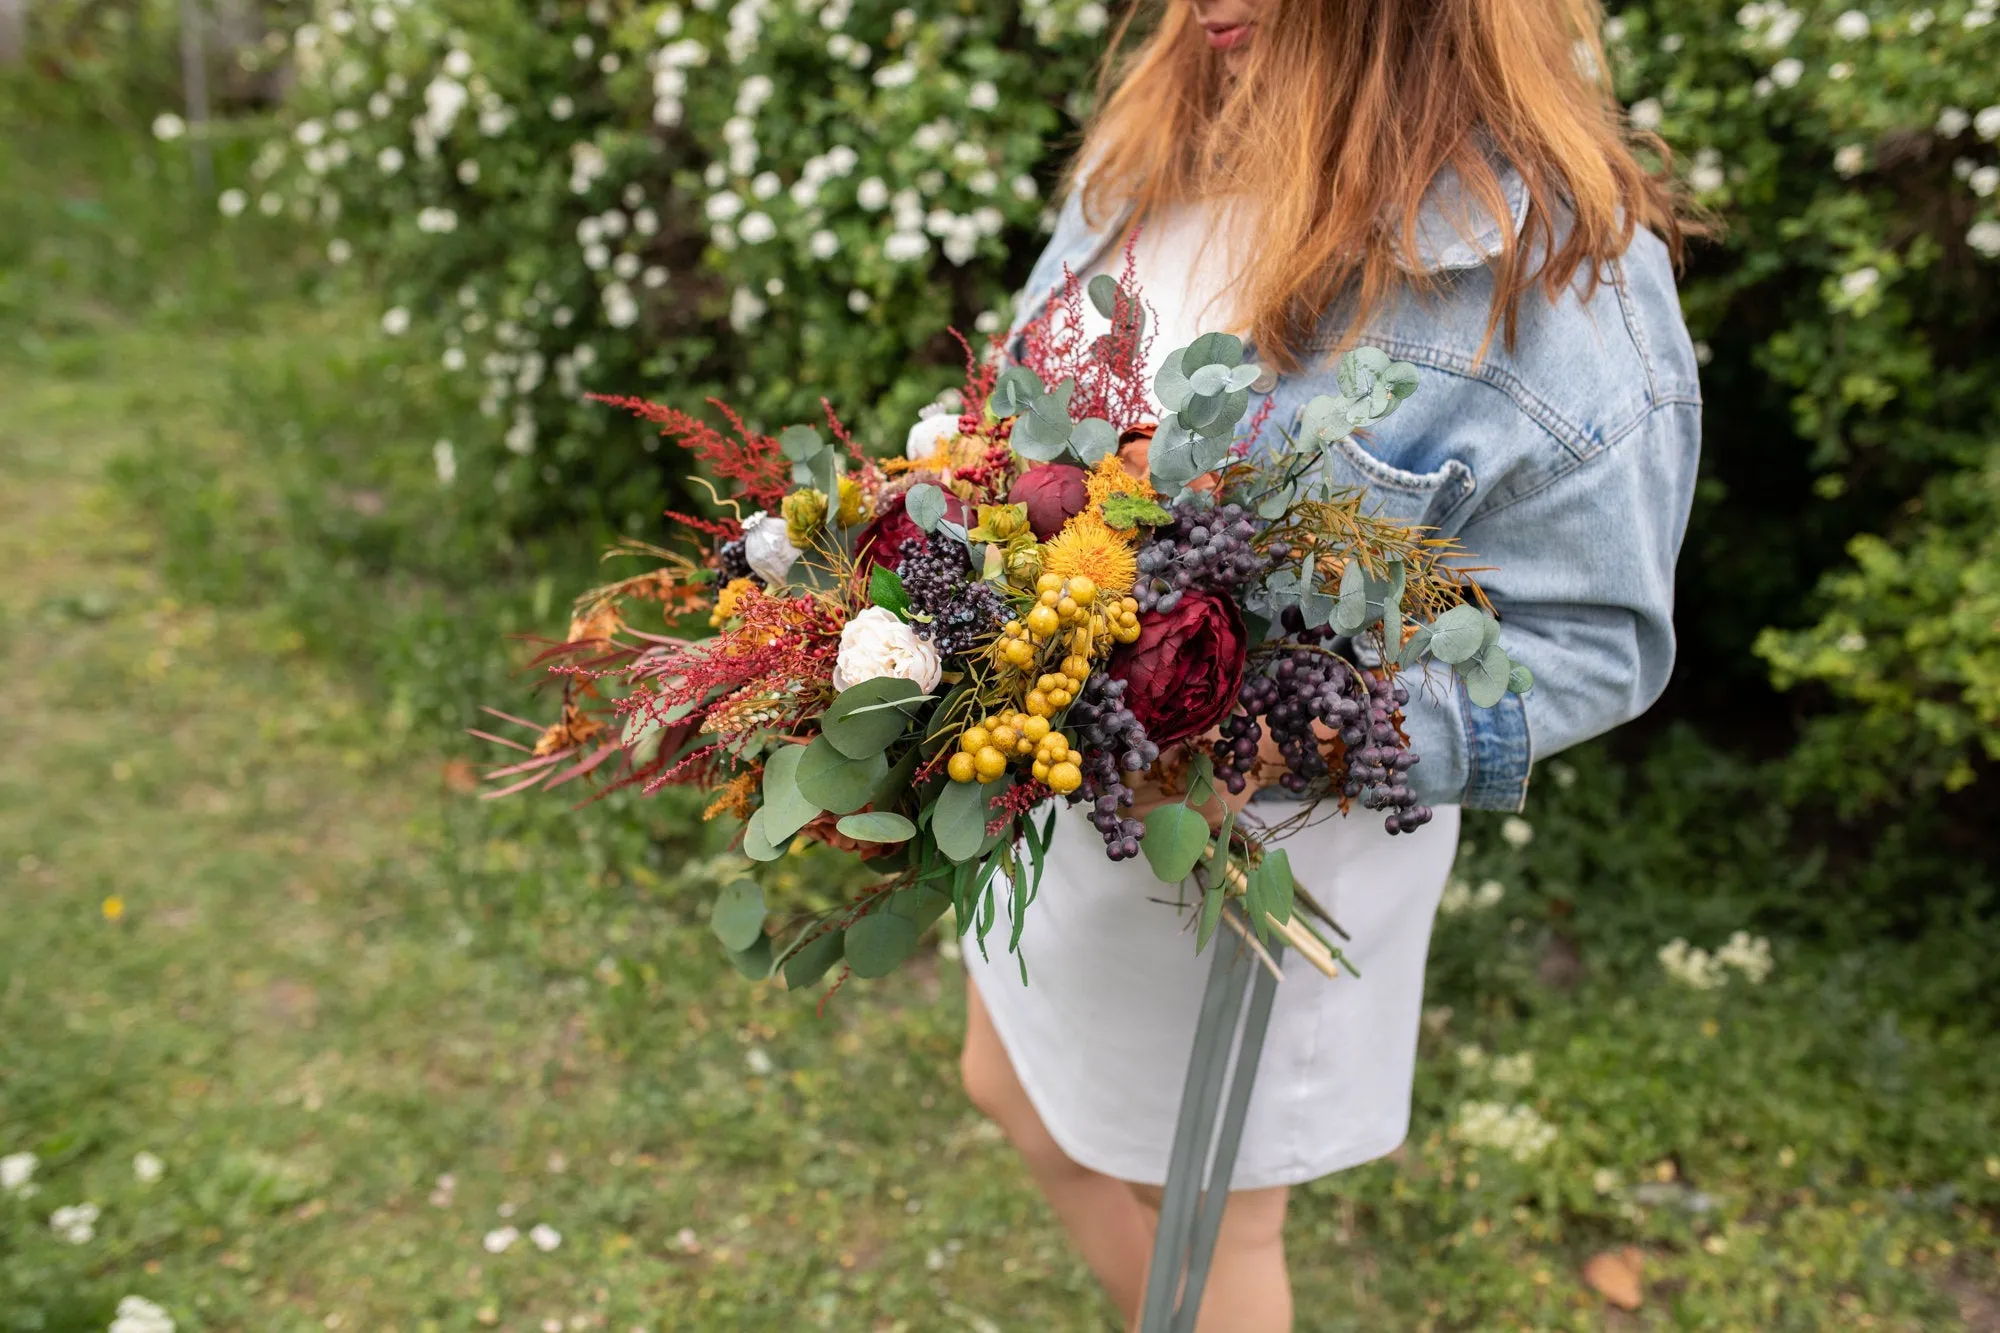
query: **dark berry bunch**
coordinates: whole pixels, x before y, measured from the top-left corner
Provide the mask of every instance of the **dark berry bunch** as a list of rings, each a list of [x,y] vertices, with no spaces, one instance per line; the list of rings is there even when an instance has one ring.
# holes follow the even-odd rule
[[[1091,805],[1090,819],[1104,839],[1109,859],[1116,861],[1137,857],[1145,830],[1142,821],[1120,811],[1129,808],[1136,794],[1123,782],[1123,773],[1148,769],[1159,757],[1158,747],[1148,739],[1144,727],[1124,703],[1126,683],[1100,673],[1092,675],[1064,717],[1065,728],[1076,732],[1080,739],[1083,780],[1080,796]]]
[[[1387,675],[1378,677],[1357,671],[1323,647],[1334,635],[1330,629],[1307,629],[1297,609],[1288,609],[1281,619],[1287,637],[1246,676],[1238,696],[1239,708],[1221,723],[1221,737],[1211,750],[1218,778],[1232,791],[1240,794],[1256,764],[1260,742],[1267,726],[1287,765],[1278,783],[1294,795],[1323,790],[1331,775],[1314,723],[1336,731],[1347,749],[1343,794],[1371,809],[1386,809],[1385,827],[1391,834],[1412,831],[1433,818],[1431,808],[1417,804],[1406,777],[1419,758],[1406,747],[1394,723],[1397,710],[1408,703],[1408,692]]]
[[[1155,529],[1149,542],[1138,553],[1139,580],[1133,592],[1141,612],[1171,611],[1189,588],[1200,588],[1230,597],[1268,571],[1271,558],[1251,545],[1265,525],[1253,513],[1234,503],[1218,506],[1203,497],[1188,497],[1172,505],[1173,522]]]
[[[959,542],[921,537],[905,540],[899,549],[899,573],[912,610],[930,618],[913,618],[912,628],[921,637],[929,639],[943,656],[966,655],[993,637],[1010,616],[1005,601],[993,585],[972,578],[969,559]]]
[[[753,576],[747,555],[744,539],[737,538],[722,543],[717,550],[717,567],[720,580],[724,583]]]

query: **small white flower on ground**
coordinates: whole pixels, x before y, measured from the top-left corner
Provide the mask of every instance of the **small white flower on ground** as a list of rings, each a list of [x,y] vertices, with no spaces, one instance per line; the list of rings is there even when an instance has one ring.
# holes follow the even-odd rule
[[[1972,128],[1979,137],[1990,141],[2000,137],[2000,105],[1991,105],[1982,109],[1973,116]]]
[[[1791,88],[1798,83],[1804,72],[1804,64],[1796,58],[1786,57],[1773,65],[1769,77],[1776,86],[1783,88]]]
[[[1719,154],[1714,149],[1701,149],[1696,155],[1689,173],[1689,185],[1699,193],[1708,193],[1721,189],[1725,182],[1725,175]]]
[[[449,486],[454,483],[457,473],[457,466],[453,444],[449,439],[440,439],[433,444],[432,453],[436,476],[440,485]],[[449,1177],[441,1177],[441,1181]]]
[[[2000,186],[2000,166],[1988,164],[1977,168],[1967,176],[1967,182],[1976,195],[1983,197],[1992,196]]]
[[[1671,979],[1697,990],[1714,989],[1726,983],[1727,977],[1720,964],[1704,949],[1690,947],[1685,938],[1677,938],[1658,951],[1658,960]]]
[[[1834,34],[1845,40],[1857,41],[1866,37],[1870,30],[1870,20],[1866,14],[1858,10],[1848,10],[1838,16],[1833,25]]]
[[[726,222],[732,220],[742,212],[743,201],[734,192],[725,190],[710,196],[704,206],[705,215],[712,222]]]
[[[918,72],[915,63],[909,60],[903,60],[883,66],[876,70],[871,79],[877,88],[890,89],[911,85],[916,80]]]
[[[857,185],[856,198],[862,208],[872,211],[878,211],[886,206],[890,200],[890,191],[886,183],[878,177],[868,177]]]
[[[1608,1195],[1614,1193],[1618,1187],[1618,1178],[1616,1172],[1609,1168],[1599,1168],[1593,1173],[1592,1180],[1593,1191],[1600,1195]]]
[[[510,1224],[487,1232],[482,1239],[482,1246],[489,1254],[500,1254],[506,1252],[521,1237],[518,1229]]]
[[[883,243],[882,252],[885,258],[893,262],[911,262],[922,258],[929,252],[930,240],[920,231],[908,229],[892,232]]]
[[[995,109],[999,100],[997,87],[990,81],[982,80],[976,82],[968,89],[966,101],[971,109],[983,111]]]
[[[669,277],[669,271],[661,266],[656,265],[645,268],[641,275],[640,280],[643,287],[650,289],[656,289],[665,285]]]
[[[1576,769],[1568,763],[1558,760],[1551,763],[1549,769],[1550,775],[1557,787],[1565,790],[1574,787],[1578,777]],[[1700,349],[1697,347],[1697,359],[1700,360]]]
[[[559,95],[549,102],[549,113],[552,119],[559,121],[565,121],[573,114],[575,108],[573,99],[566,95]]]
[[[1850,303],[1858,301],[1874,292],[1879,284],[1880,274],[1878,269],[1872,266],[1867,266],[1840,276],[1839,284],[1842,295]]]
[[[455,171],[456,178],[462,183],[469,186],[477,183],[481,175],[481,168],[479,163],[472,159],[466,159],[457,164]]]
[[[1852,74],[1852,67],[1848,62],[1838,61],[1829,65],[1827,72],[1829,79],[1837,81],[1847,79]]]
[[[473,69],[473,60],[467,51],[454,47],[446,56],[442,64],[443,71],[452,78],[460,80],[468,79]]]
[[[175,1323],[164,1308],[154,1302],[138,1296],[128,1295],[119,1301],[115,1317],[106,1333],[175,1333]]]
[[[738,227],[738,232],[741,238],[746,244],[757,245],[771,240],[776,234],[776,225],[768,215],[760,211],[753,211],[744,217]]]
[[[310,147],[322,142],[325,136],[325,125],[317,119],[307,119],[294,128],[293,137],[296,142],[303,147]]]
[[[751,182],[751,193],[757,200],[769,200],[778,194],[783,188],[781,178],[774,172],[768,170],[758,174]]]
[[[753,571],[769,583],[782,585],[801,552],[789,539],[784,518],[760,511],[743,520],[742,531],[746,559]]]
[[[1472,897],[1472,906],[1481,909],[1489,909],[1499,903],[1505,897],[1506,887],[1500,880],[1490,879],[1480,884]]]
[[[537,1223],[527,1235],[535,1248],[544,1253],[552,1252],[562,1244],[562,1237],[559,1231],[545,1223]]]
[[[642,266],[642,261],[638,255],[630,252],[623,252],[614,259],[611,266],[614,276],[620,280],[629,281],[638,275]]]
[[[1730,940],[1714,955],[1718,964],[1734,968],[1752,985],[1760,985],[1766,980],[1773,966],[1768,939],[1760,936],[1753,939],[1746,931],[1733,932]]]
[[[1988,219],[1974,224],[1966,233],[1967,244],[1978,253],[1986,257],[2000,256],[2000,221]]]
[[[941,663],[936,649],[929,641],[918,638],[912,629],[884,607],[869,607],[851,619],[843,629],[832,682],[836,690],[845,690],[870,679],[886,676],[910,681],[927,693],[935,688],[941,677]]]
[[[135,1178],[143,1184],[152,1184],[161,1179],[165,1171],[165,1165],[162,1159],[148,1151],[141,1151],[134,1156],[132,1165]]]
[[[155,138],[162,142],[170,142],[180,139],[185,135],[187,128],[186,122],[179,116],[170,112],[164,112],[155,117],[152,123],[152,132]]]
[[[399,336],[407,331],[412,319],[406,307],[396,306],[386,311],[381,318],[381,326],[384,332],[392,336]]]
[[[820,260],[831,259],[840,250],[840,242],[837,234],[828,229],[823,228],[813,232],[808,242],[808,249],[813,258]]]
[[[1023,174],[1015,177],[1011,183],[1011,191],[1017,199],[1025,202],[1037,199],[1039,192],[1039,186],[1032,176]]]
[[[1650,97],[1633,104],[1629,110],[1630,123],[1636,128],[1646,132],[1658,129],[1663,119],[1663,108],[1659,99]]]
[[[1472,1146],[1502,1151],[1525,1163],[1540,1154],[1559,1137],[1556,1128],[1543,1119],[1533,1107],[1525,1105],[1509,1106],[1493,1101],[1469,1101],[1460,1105],[1451,1132],[1453,1136]]]
[[[846,297],[848,307],[854,314],[863,314],[872,308],[873,300],[869,293],[859,289],[851,289]]]
[[[1511,847],[1518,849],[1526,847],[1534,838],[1534,828],[1525,820],[1517,816],[1510,816],[1502,823],[1501,836],[1504,842]]]
[[[761,1047],[753,1046],[746,1052],[745,1063],[751,1074],[758,1077],[767,1077],[774,1071],[775,1065],[768,1053]]]
[[[1105,6],[1093,0],[1088,0],[1076,10],[1074,21],[1077,32],[1086,37],[1094,36],[1103,30],[1108,23],[1109,13]]]
[[[0,1157],[0,1192],[15,1194],[23,1193],[30,1186],[38,1164],[38,1158],[33,1152],[18,1152]]]
[[[405,161],[404,156],[399,149],[392,145],[380,150],[376,157],[377,168],[384,174],[392,175],[400,171]]]
[[[1935,127],[1940,136],[1951,138],[1963,133],[1971,124],[1971,115],[1963,109],[1955,106],[1949,106],[1940,110]]]
[[[1834,157],[1835,170],[1843,177],[1851,177],[1858,174],[1865,166],[1866,156],[1865,149],[1856,143],[1840,146]]]
[[[467,366],[467,357],[465,351],[459,347],[454,346],[445,348],[440,358],[442,366],[448,371],[455,372],[461,371]]]
[[[746,331],[757,323],[768,310],[768,305],[756,292],[747,287],[739,287],[732,294],[729,316],[730,326],[740,333]]]
[[[49,1218],[50,1229],[66,1242],[73,1245],[86,1244],[95,1237],[95,1224],[100,1216],[100,1209],[95,1203],[86,1203],[57,1208]]]
[[[1491,1076],[1495,1082],[1508,1086],[1523,1087],[1534,1081],[1534,1053],[1524,1051],[1512,1055],[1499,1057],[1494,1060],[1491,1067]]]
[[[245,210],[248,204],[248,196],[242,189],[231,188],[223,191],[218,197],[218,208],[224,217],[234,218],[240,216]]]
[[[1464,881],[1453,876],[1447,883],[1441,895],[1438,910],[1443,916],[1458,916],[1470,909],[1472,902],[1471,887]]]

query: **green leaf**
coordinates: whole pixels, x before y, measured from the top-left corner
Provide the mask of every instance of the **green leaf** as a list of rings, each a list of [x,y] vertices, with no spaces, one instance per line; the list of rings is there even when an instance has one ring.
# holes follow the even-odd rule
[[[1465,681],[1468,695],[1472,703],[1480,707],[1491,707],[1499,702],[1506,693],[1513,664],[1498,643],[1490,645],[1476,657],[1459,665],[1457,669]]]
[[[1189,382],[1194,394],[1205,397],[1222,393],[1230,387],[1230,367],[1215,363],[1210,363],[1194,369],[1189,376]]]
[[[1470,659],[1481,651],[1484,645],[1485,625],[1490,617],[1472,604],[1462,604],[1451,608],[1438,617],[1430,627],[1429,651],[1437,660],[1455,666]]]
[[[1349,558],[1342,574],[1337,605],[1331,622],[1336,630],[1345,634],[1351,634],[1367,623],[1367,575],[1358,558]]]
[[[862,758],[851,758],[844,754],[823,735],[814,739],[799,762],[797,780],[800,791],[823,810],[838,815],[852,813],[868,803],[878,786],[887,775],[889,766],[885,757],[879,752]]]
[[[1514,662],[1509,673],[1507,687],[1510,693],[1525,694],[1534,687],[1534,678],[1530,669],[1524,663]]]
[[[821,808],[804,796],[798,785],[797,775],[806,747],[785,744],[766,759],[762,789],[763,797],[761,834],[775,844],[789,838],[821,812]]]
[[[907,817],[891,812],[868,812],[846,815],[836,822],[838,830],[849,838],[872,843],[894,843],[906,841],[915,835],[916,827]]]
[[[871,568],[869,587],[870,600],[873,605],[889,610],[900,618],[906,619],[909,608],[909,598],[899,573],[885,565],[877,564]]]
[[[989,407],[997,419],[1017,416],[1024,412],[1047,391],[1038,376],[1024,367],[1014,366],[1001,373],[989,398]]]
[[[844,952],[844,932],[839,929],[829,929],[797,949],[784,963],[782,969],[787,988],[793,990],[803,990],[817,983],[834,964],[842,959]]]
[[[912,722],[911,712],[925,693],[912,681],[885,676],[864,680],[841,692],[821,718],[821,732],[827,741],[846,758],[860,760],[880,753],[905,734]]]
[[[1120,294],[1118,283],[1108,275],[1101,274],[1089,280],[1086,289],[1089,299],[1100,315],[1107,320],[1114,318],[1117,308],[1117,299]]]
[[[1196,951],[1200,954],[1212,937],[1219,923],[1224,897],[1221,884],[1213,884],[1205,891],[1198,929]]]
[[[1183,347],[1170,352],[1155,375],[1154,386],[1156,396],[1167,411],[1178,413],[1194,392],[1188,376],[1183,368],[1186,351]]]
[[[1242,340],[1235,335],[1219,332],[1201,334],[1187,347],[1181,364],[1190,374],[1199,367],[1216,364],[1231,368],[1241,363],[1243,352]]]
[[[1177,884],[1188,876],[1208,846],[1211,832],[1205,819],[1185,804],[1162,805],[1146,817],[1141,847],[1156,877],[1164,883]]]
[[[825,442],[816,429],[805,425],[792,425],[784,428],[778,435],[778,444],[784,455],[794,462],[805,462],[826,448]]]
[[[1214,770],[1212,758],[1206,751],[1197,751],[1191,766],[1186,804],[1197,809],[1205,806],[1216,797],[1217,791],[1214,779]]]
[[[766,906],[762,888],[755,880],[746,877],[737,879],[723,888],[712,905],[710,921],[712,931],[728,950],[735,952],[750,948],[763,933]]]
[[[765,810],[759,808],[746,823],[742,846],[744,853],[752,859],[761,862],[775,861],[784,854],[784,844],[789,841],[789,836],[774,841],[765,836],[764,827]]]
[[[771,974],[773,963],[773,952],[770,936],[760,934],[750,946],[741,950],[732,950],[729,954],[731,961],[740,973],[751,980],[764,980]]]
[[[910,920],[920,934],[937,922],[952,904],[951,894],[926,884],[916,884],[897,891],[890,900],[888,909]]]
[[[1069,446],[1086,467],[1091,467],[1116,450],[1118,443],[1118,432],[1111,423],[1103,418],[1090,417],[1076,423],[1070,435]]]
[[[1237,366],[1228,372],[1225,383],[1230,390],[1248,389],[1263,372],[1263,368],[1255,362],[1249,362]]]
[[[879,910],[851,924],[845,931],[844,954],[847,962],[857,976],[867,979],[881,978],[892,972],[914,953],[921,933],[913,921],[892,911]]]
[[[1120,530],[1129,530],[1142,523],[1150,525],[1163,525],[1172,521],[1172,514],[1155,501],[1139,495],[1120,492],[1108,496],[1102,504],[1102,513],[1107,526]]]
[[[944,495],[938,487],[929,483],[919,483],[910,487],[905,496],[905,512],[920,529],[928,533],[934,531],[945,516],[947,507]]]
[[[1293,911],[1296,886],[1294,874],[1289,862],[1288,852],[1282,848],[1266,849],[1261,866],[1266,875],[1264,904],[1271,917],[1281,924],[1290,920]]]
[[[1009,784],[1003,781],[986,784],[952,781],[945,784],[934,805],[930,828],[940,851],[954,862],[964,862],[978,856],[985,843],[990,801],[1005,791]]]
[[[1431,626],[1419,625],[1403,646],[1396,660],[1399,667],[1406,668],[1412,667],[1419,661],[1430,646],[1433,632]]]

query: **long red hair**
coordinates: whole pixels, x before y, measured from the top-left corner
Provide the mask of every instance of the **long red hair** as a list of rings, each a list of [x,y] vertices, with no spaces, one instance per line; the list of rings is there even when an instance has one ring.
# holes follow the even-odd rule
[[[1639,226],[1656,232],[1679,260],[1683,236],[1697,230],[1667,172],[1643,166],[1635,149],[1667,161],[1658,139],[1629,130],[1607,82],[1597,0],[1271,0],[1233,77],[1210,48],[1186,0],[1166,0],[1149,35],[1125,51],[1135,20],[1158,5],[1141,0],[1122,19],[1104,66],[1101,103],[1078,159],[1090,167],[1083,185],[1086,215],[1100,227],[1131,205],[1140,219],[1176,203],[1234,198],[1248,203],[1256,243],[1239,257],[1238,316],[1264,360],[1288,372],[1300,368],[1321,318],[1338,298],[1354,296],[1353,336],[1399,284],[1427,281],[1413,266],[1420,209],[1440,171],[1455,169],[1468,207],[1504,224],[1488,331],[1512,333],[1522,297],[1538,286],[1552,298],[1583,269],[1593,283],[1603,264],[1623,254]],[[1510,164],[1525,184],[1530,208],[1517,236],[1496,163]],[[1468,234],[1480,217],[1449,219]]]

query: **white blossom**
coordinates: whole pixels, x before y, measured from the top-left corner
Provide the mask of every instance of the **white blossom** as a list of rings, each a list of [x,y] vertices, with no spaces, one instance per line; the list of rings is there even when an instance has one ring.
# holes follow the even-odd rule
[[[1974,115],[1971,126],[1980,138],[1990,141],[2000,137],[2000,104],[1986,106]]]
[[[1940,136],[1948,138],[1955,137],[1963,132],[1971,124],[1971,115],[1963,109],[1955,106],[1947,106],[1941,110],[1935,124],[1936,131]]]
[[[1986,257],[2000,256],[2000,221],[1986,219],[1973,224],[1966,233],[1966,242],[1974,251]]]
[[[424,123],[431,135],[441,137],[450,132],[458,116],[471,98],[465,85],[455,79],[441,75],[429,82],[424,91]]]
[[[487,1232],[482,1239],[482,1246],[489,1253],[497,1255],[506,1252],[520,1237],[519,1230],[510,1224]]]
[[[812,233],[808,241],[808,250],[813,258],[824,261],[832,258],[840,249],[840,238],[830,229],[821,228]]]
[[[0,1156],[0,1192],[20,1195],[30,1191],[39,1160],[35,1153],[23,1151]]]
[[[870,294],[860,289],[850,289],[846,299],[847,306],[854,314],[863,314],[872,308],[873,300]],[[1996,240],[2000,240],[2000,236],[1996,236]]]
[[[920,231],[907,229],[893,232],[884,240],[882,250],[884,257],[893,262],[911,262],[923,258],[929,251],[930,240]]]
[[[1880,273],[1875,266],[1866,266],[1842,275],[1838,281],[1843,297],[1850,303],[1856,302],[1873,293],[1879,285]]]
[[[1848,79],[1852,72],[1852,67],[1847,61],[1838,61],[1829,65],[1827,72],[1829,78],[1836,81]]]
[[[387,118],[392,112],[394,108],[394,101],[389,95],[378,90],[369,97],[367,107],[370,114],[377,119]]]
[[[629,287],[623,281],[615,281],[605,287],[602,297],[607,322],[614,328],[627,328],[636,323],[639,316],[639,307]]]
[[[907,86],[915,82],[918,72],[915,63],[907,59],[885,65],[875,71],[871,80],[877,88],[890,89]]]
[[[678,35],[682,28],[684,20],[681,12],[677,7],[667,6],[655,20],[654,33],[662,39],[668,39]]]
[[[1803,62],[1795,58],[1788,57],[1782,59],[1772,66],[1769,77],[1777,87],[1790,88],[1798,83],[1804,72]]]
[[[120,1299],[113,1322],[109,1326],[107,1333],[175,1333],[175,1323],[163,1307],[147,1299],[132,1294]]]
[[[476,160],[467,159],[458,163],[455,169],[455,175],[461,184],[470,186],[478,182],[481,175],[480,165]]]
[[[882,607],[869,607],[851,618],[843,629],[832,680],[835,690],[845,690],[872,678],[889,677],[910,681],[927,693],[936,687],[941,677],[941,664],[935,645],[920,637],[894,613]]]
[[[49,1227],[65,1242],[74,1245],[86,1244],[95,1238],[95,1224],[101,1215],[99,1207],[93,1203],[86,1202],[57,1208],[49,1217]]]
[[[559,94],[550,101],[548,109],[550,117],[557,121],[566,121],[574,114],[575,106],[573,99],[567,95]]]
[[[1834,164],[1837,173],[1843,177],[1853,177],[1861,172],[1866,163],[1866,153],[1864,148],[1857,144],[1848,144],[1840,147],[1835,153]]]
[[[1558,1137],[1557,1129],[1541,1117],[1533,1107],[1525,1105],[1510,1106],[1495,1101],[1468,1101],[1460,1105],[1451,1132],[1454,1137],[1474,1147],[1487,1148],[1507,1153],[1519,1161],[1528,1161],[1544,1152]]]
[[[770,241],[776,234],[776,226],[770,217],[762,211],[753,211],[745,216],[738,226],[738,232],[742,240],[747,244],[755,245]]]
[[[545,1223],[537,1223],[527,1235],[536,1248],[544,1253],[554,1251],[562,1244],[562,1236],[556,1229]]]
[[[454,210],[440,206],[428,206],[419,211],[416,221],[419,230],[428,234],[445,234],[456,230],[458,219]]]
[[[259,211],[264,215],[270,217],[275,217],[283,210],[284,202],[283,197],[275,192],[265,192],[258,200]]]
[[[323,123],[316,119],[308,119],[299,123],[293,130],[293,138],[301,147],[312,147],[324,141],[326,131]]]
[[[1839,15],[1833,23],[1833,30],[1836,36],[1849,41],[1858,41],[1868,36],[1871,27],[1869,17],[1861,11],[1851,9]]]
[[[730,309],[728,318],[731,325],[738,333],[745,332],[759,320],[768,311],[768,305],[756,292],[746,287],[739,287],[732,294]]]
[[[1009,188],[1015,197],[1023,202],[1035,200],[1039,194],[1039,186],[1032,176],[1026,174],[1016,175]]]
[[[1656,98],[1649,97],[1633,104],[1629,110],[1630,123],[1636,128],[1645,131],[1657,130],[1663,120],[1663,110],[1661,102]]]
[[[161,1158],[148,1151],[141,1151],[134,1155],[132,1165],[135,1178],[142,1184],[152,1184],[161,1179],[165,1172],[165,1164]]]
[[[998,103],[998,89],[991,81],[981,80],[972,84],[967,92],[966,101],[967,106],[974,110],[986,111],[994,109]]]
[[[234,218],[241,215],[248,205],[248,196],[242,189],[231,188],[223,191],[218,197],[218,209],[226,217]]]
[[[503,442],[508,451],[524,457],[533,451],[537,438],[537,428],[533,416],[526,406],[517,406],[510,428],[503,437]]]
[[[474,65],[471,55],[463,49],[454,47],[447,54],[442,63],[444,73],[457,80],[467,79],[472,73]]]
[[[1501,839],[1511,847],[1518,849],[1526,847],[1534,837],[1533,827],[1525,820],[1517,816],[1509,816],[1503,823],[1501,829]]]
[[[404,307],[396,305],[383,313],[380,324],[384,332],[391,336],[400,336],[409,329],[411,322],[410,312]]]
[[[1091,37],[1101,32],[1108,23],[1109,13],[1105,6],[1094,0],[1088,0],[1077,9],[1074,19],[1075,30],[1082,36]]]
[[[891,193],[886,183],[878,177],[870,177],[865,179],[857,186],[856,195],[857,202],[861,207],[870,211],[879,211],[889,203]]]
[[[187,128],[186,122],[179,116],[170,112],[163,112],[156,116],[152,123],[152,132],[155,138],[162,142],[170,142],[180,139],[186,134]]]
[[[776,173],[767,170],[758,174],[751,182],[751,193],[757,200],[769,200],[783,189],[781,178]]]
[[[390,145],[383,148],[376,154],[376,164],[380,172],[386,175],[393,175],[400,171],[405,161],[403,153],[397,147]]]
[[[1697,152],[1688,177],[1690,186],[1699,193],[1711,193],[1722,188],[1726,180],[1719,155],[1714,149],[1704,148]]]
[[[327,259],[336,266],[346,264],[352,258],[353,250],[352,244],[343,238],[335,237],[329,241],[326,251]]]

